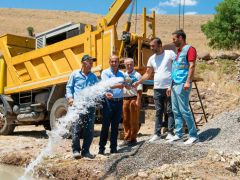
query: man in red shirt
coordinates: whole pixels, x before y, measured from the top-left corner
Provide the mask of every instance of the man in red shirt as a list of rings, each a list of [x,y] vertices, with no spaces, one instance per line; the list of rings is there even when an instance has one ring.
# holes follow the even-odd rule
[[[174,116],[175,121],[176,133],[174,137],[169,140],[169,142],[176,141],[182,139],[183,135],[183,120],[185,120],[189,131],[189,139],[183,144],[190,145],[195,143],[198,139],[197,131],[192,114],[189,107],[189,98],[192,85],[192,81],[194,73],[196,57],[197,57],[196,49],[186,43],[186,33],[182,30],[178,30],[173,33],[173,42],[178,49],[177,56],[173,62],[172,81],[173,81],[171,90],[170,92],[170,88],[167,92],[168,96],[171,94],[172,105],[172,109]]]

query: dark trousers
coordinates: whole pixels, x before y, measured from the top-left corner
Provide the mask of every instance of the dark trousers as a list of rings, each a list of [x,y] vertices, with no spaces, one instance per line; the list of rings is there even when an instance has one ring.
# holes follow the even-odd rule
[[[161,134],[161,129],[163,126],[163,118],[164,112],[166,112],[168,119],[167,117],[168,123],[168,132],[172,134],[173,134],[174,126],[174,121],[171,104],[171,97],[168,97],[166,94],[166,90],[168,89],[154,89],[154,99],[156,111],[155,120],[155,134],[160,136]]]
[[[82,133],[83,137],[82,154],[84,154],[89,153],[89,149],[93,139],[94,131],[95,112],[95,107],[92,107],[88,109],[88,113],[83,115],[81,113],[79,116],[79,120],[78,120],[73,123],[72,130],[72,148],[73,152],[78,151],[76,152],[80,152],[81,148],[80,147],[80,136]]]
[[[116,151],[117,149],[117,145],[118,129],[119,123],[121,119],[123,102],[122,100],[118,101],[104,99],[103,106],[103,116],[102,127],[100,136],[99,149],[100,151],[104,151],[105,150],[105,146],[107,142],[109,129],[110,125],[111,125],[110,145],[110,149],[113,151]]]

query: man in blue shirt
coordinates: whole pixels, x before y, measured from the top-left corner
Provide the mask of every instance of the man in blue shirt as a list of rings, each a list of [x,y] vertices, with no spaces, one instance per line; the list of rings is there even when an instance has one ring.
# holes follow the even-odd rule
[[[95,107],[90,107],[87,114],[80,114],[79,116],[79,120],[75,121],[72,126],[72,143],[73,157],[77,159],[81,157],[94,158],[94,155],[90,154],[89,149],[93,139],[94,128],[95,112]],[[81,61],[82,65],[82,67],[80,71],[79,70],[75,71],[71,74],[70,78],[66,86],[66,94],[67,100],[69,105],[72,106],[78,94],[81,90],[85,88],[93,85],[98,82],[98,79],[95,74],[92,73],[91,70],[93,63],[96,59],[91,57],[88,55],[84,55]],[[83,142],[81,155],[80,152],[81,151],[80,144],[80,130],[83,130]]]
[[[105,146],[107,142],[108,136],[109,126],[111,125],[110,147],[110,153],[117,153],[117,148],[118,126],[121,119],[122,114],[123,98],[123,87],[124,87],[123,83],[119,83],[111,87],[111,88],[105,95],[104,101],[103,104],[103,119],[99,145],[99,154],[103,155],[105,150]],[[119,60],[118,56],[114,55],[112,55],[109,60],[110,68],[107,69],[102,72],[101,77],[102,81],[107,80],[114,77],[120,77],[124,78],[124,73],[118,69],[119,64]]]

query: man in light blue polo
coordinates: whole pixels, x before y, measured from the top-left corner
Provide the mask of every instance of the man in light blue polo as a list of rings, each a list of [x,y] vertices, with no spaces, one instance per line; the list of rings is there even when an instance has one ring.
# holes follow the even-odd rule
[[[172,97],[172,108],[175,120],[176,133],[175,136],[170,139],[169,142],[177,141],[183,138],[183,121],[185,120],[188,128],[189,134],[189,139],[183,144],[190,145],[197,142],[198,138],[196,127],[192,114],[189,107],[189,99],[190,93],[192,86],[192,81],[195,69],[197,53],[195,48],[187,44],[186,43],[186,33],[182,30],[177,30],[172,34],[173,38],[173,42],[178,49],[177,58],[173,61],[172,82],[173,80],[172,87],[172,91],[168,91],[168,95],[172,94],[171,99]]]
[[[107,142],[109,129],[110,125],[111,125],[110,147],[110,153],[117,153],[117,148],[118,126],[121,119],[122,114],[123,98],[123,87],[124,87],[123,83],[119,83],[115,85],[105,94],[105,98],[103,104],[103,119],[99,145],[99,154],[104,154],[105,152],[105,146]],[[118,56],[114,55],[112,55],[109,60],[110,68],[107,69],[102,72],[101,77],[102,81],[107,80],[114,77],[120,77],[124,78],[124,73],[118,69],[119,64],[119,60]]]
[[[73,157],[77,159],[81,157],[94,158],[94,155],[90,154],[89,149],[93,139],[94,128],[95,112],[95,107],[89,107],[88,109],[88,113],[86,114],[80,114],[79,116],[79,120],[78,120],[73,123],[72,130],[72,145]],[[81,90],[85,88],[93,85],[98,82],[98,79],[95,74],[91,72],[92,64],[93,66],[93,61],[96,61],[96,59],[91,57],[88,55],[84,55],[81,61],[82,65],[82,66],[81,70],[77,70],[72,73],[68,82],[66,86],[66,95],[69,106],[70,105],[71,107],[78,94]],[[80,131],[83,130],[83,142],[81,155],[80,152],[81,151],[80,144]]]

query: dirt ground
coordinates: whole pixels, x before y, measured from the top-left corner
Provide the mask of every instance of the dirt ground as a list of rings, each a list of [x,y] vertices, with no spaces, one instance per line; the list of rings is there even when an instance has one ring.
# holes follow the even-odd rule
[[[95,159],[91,160],[85,159],[76,160],[72,158],[71,147],[71,139],[64,139],[60,145],[56,145],[52,155],[45,157],[43,162],[38,165],[35,169],[35,174],[38,178],[77,179],[100,179],[111,178],[115,179],[115,177],[111,177],[106,176],[107,170],[104,163],[117,155],[109,155],[109,149],[106,150],[107,155],[105,156],[97,155]],[[36,126],[24,126],[16,128],[14,134],[10,136],[0,136],[0,163],[3,164],[14,165],[24,167],[32,161],[41,151],[46,145],[48,141],[46,132],[42,126],[34,127]],[[162,169],[165,165],[157,167],[157,169],[147,170],[149,171],[140,172],[124,177],[127,179],[136,179],[136,177],[146,179],[154,179],[154,177],[162,179],[185,179],[188,177],[197,177],[200,179],[237,179],[236,174],[226,169],[226,162],[216,161],[212,160],[207,157],[205,157],[191,163],[173,164],[167,165],[170,167],[174,167],[174,173],[177,166],[177,176],[175,177],[165,173],[162,173]],[[144,141],[150,138],[153,131],[154,123],[154,111],[149,109],[146,113],[146,123],[142,125],[139,134],[139,140]],[[95,127],[95,136],[91,148],[91,152],[96,155],[98,151],[99,134],[101,126],[102,125],[98,124]],[[120,150],[120,154],[125,151]],[[120,139],[119,144],[122,142]]]
[[[115,155],[109,154],[109,149],[106,150],[107,155],[105,156],[97,155],[95,159],[91,160],[84,159],[76,160],[72,159],[71,144],[71,139],[64,139],[61,143],[53,148],[54,150],[52,155],[45,157],[43,162],[38,165],[35,169],[35,174],[42,178],[73,179],[97,179],[106,178],[107,170],[105,164],[108,160],[114,159]],[[24,167],[37,157],[37,156],[46,145],[48,141],[48,137],[45,130],[42,126],[22,126],[16,128],[13,135],[9,136],[0,136],[0,164],[6,164]],[[237,174],[225,168],[229,164],[225,161],[217,161],[206,156],[196,161],[189,163],[184,162],[181,164],[170,164],[167,166],[174,167],[173,173],[177,170],[178,178],[172,176],[168,178],[169,174],[163,173],[162,169],[165,165],[157,167],[155,169],[142,172],[141,171],[136,174],[132,174],[125,178],[130,179],[143,178],[156,179],[185,179],[191,177],[197,177],[200,179],[237,179]],[[198,83],[198,85],[205,109],[209,121],[222,112],[228,111],[240,106],[240,99],[236,95],[227,93],[223,91],[217,91],[217,89],[208,82],[203,81]],[[146,110],[146,123],[142,125],[138,137],[139,141],[143,142],[150,138],[153,132],[154,126],[154,110]],[[101,126],[100,124],[95,124],[95,136],[91,148],[91,153],[97,154],[98,150],[99,137]],[[200,130],[205,122],[205,119],[197,116],[196,119],[199,125]],[[130,148],[124,150],[120,148],[120,154],[126,151],[133,151],[135,150]],[[197,106],[193,109],[200,110]],[[122,142],[120,139],[119,144]],[[108,149],[109,145],[106,146]]]
[[[64,139],[61,144],[54,147],[54,153],[50,156],[45,158],[43,163],[38,166],[36,171],[39,176],[44,177],[56,177],[62,179],[75,179],[88,178],[86,177],[92,178],[99,177],[103,176],[104,170],[103,163],[107,158],[111,158],[112,155],[109,154],[108,143],[106,151],[107,156],[103,156],[99,155],[93,160],[83,159],[79,160],[75,160],[72,158],[71,143],[71,139]],[[21,126],[16,128],[13,135],[9,136],[0,136],[0,163],[3,164],[13,165],[25,167],[28,164],[35,158],[46,145],[48,141],[48,137],[46,134],[46,132],[42,126]],[[101,126],[100,124],[95,124],[95,136],[93,141],[90,152],[97,155],[98,149],[99,135]],[[139,135],[142,136],[149,136],[152,132],[153,121],[148,120],[146,124],[142,128]],[[118,141],[121,143],[121,140]]]

